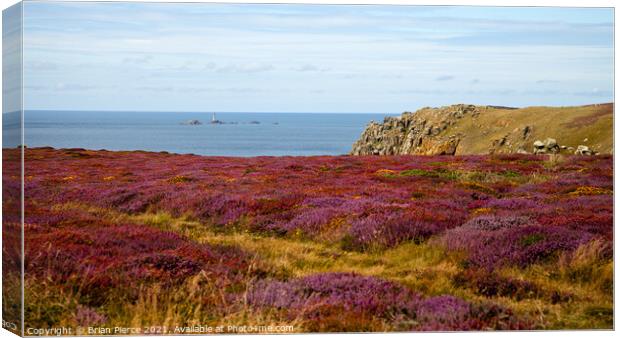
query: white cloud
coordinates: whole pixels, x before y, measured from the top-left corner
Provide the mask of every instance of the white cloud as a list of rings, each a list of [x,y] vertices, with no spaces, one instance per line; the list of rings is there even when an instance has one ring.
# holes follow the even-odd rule
[[[123,63],[132,64],[145,64],[149,63],[152,59],[153,57],[150,55],[141,55],[139,56],[131,57],[127,57],[123,58]]]
[[[274,66],[270,64],[250,63],[248,64],[230,64],[217,68],[216,67],[216,72],[221,73],[253,73],[264,72],[274,70]]]
[[[320,67],[313,64],[305,64],[289,68],[291,69],[298,72],[324,72],[329,71],[332,69],[328,67]]]
[[[34,71],[50,71],[57,70],[58,68],[58,64],[48,61],[38,61],[34,60],[29,62],[24,62],[24,68]]]
[[[454,79],[455,77],[451,75],[442,75],[435,78],[436,81],[449,81]]]

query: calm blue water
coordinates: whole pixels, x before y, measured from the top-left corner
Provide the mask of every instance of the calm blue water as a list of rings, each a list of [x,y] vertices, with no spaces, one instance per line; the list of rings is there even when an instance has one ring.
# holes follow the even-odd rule
[[[80,148],[93,149],[166,151],[176,153],[191,153],[205,155],[242,156],[323,155],[337,155],[349,153],[353,144],[370,120],[382,121],[386,114],[344,114],[340,113],[326,114],[298,113],[218,113],[216,118],[224,122],[236,122],[237,124],[212,125],[208,123],[212,117],[210,113],[130,112],[25,111],[25,144],[29,147],[51,146],[57,148]],[[194,119],[202,121],[203,125],[184,125],[180,123]],[[250,124],[254,120],[261,124]]]

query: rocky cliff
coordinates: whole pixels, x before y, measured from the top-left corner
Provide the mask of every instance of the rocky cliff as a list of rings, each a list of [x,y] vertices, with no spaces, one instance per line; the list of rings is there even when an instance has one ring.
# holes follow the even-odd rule
[[[437,108],[423,108],[415,112],[406,112],[397,117],[388,117],[381,123],[371,122],[353,146],[352,155],[395,155],[399,154],[440,155],[507,153],[573,152],[580,146],[584,146],[596,153],[613,153],[613,103],[574,107],[539,107],[517,108],[460,104]],[[533,145],[537,140],[550,146],[542,148]]]

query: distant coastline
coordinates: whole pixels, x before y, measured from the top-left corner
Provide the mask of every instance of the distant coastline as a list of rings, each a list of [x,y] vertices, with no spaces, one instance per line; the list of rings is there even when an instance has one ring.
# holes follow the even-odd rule
[[[353,143],[371,120],[382,120],[391,114],[345,113],[217,113],[217,119],[226,123],[214,125],[210,124],[211,113],[136,112],[129,114],[125,112],[71,111],[26,111],[24,116],[26,129],[24,144],[28,147],[39,147],[101,149],[124,151],[139,150],[154,152],[166,151],[170,153],[244,157],[263,156],[290,156],[343,155],[348,153]],[[21,144],[18,123],[5,131],[3,139],[5,147],[12,148]],[[189,126],[182,123],[197,119],[201,124]]]

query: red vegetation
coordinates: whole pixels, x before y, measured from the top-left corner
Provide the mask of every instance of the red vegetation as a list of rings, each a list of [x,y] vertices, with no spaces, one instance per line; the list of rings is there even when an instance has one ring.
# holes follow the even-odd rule
[[[284,281],[268,279],[253,267],[251,254],[235,247],[200,244],[178,234],[109,217],[115,213],[127,216],[159,212],[197,222],[212,231],[230,233],[243,231],[266,236],[283,236],[335,243],[343,250],[361,251],[384,250],[408,242],[422,243],[430,239],[451,251],[463,252],[462,268],[453,281],[485,297],[503,296],[518,299],[540,296],[554,303],[567,301],[572,295],[556,294],[529,282],[501,277],[496,270],[509,266],[525,268],[533,264],[551,262],[595,239],[608,246],[605,259],[611,259],[613,231],[613,161],[611,156],[571,157],[554,164],[542,157],[523,155],[493,156],[430,157],[412,156],[368,157],[345,156],[225,158],[161,153],[39,149],[25,149],[25,252],[26,278],[75,287],[83,296],[76,322],[103,322],[106,317],[91,309],[103,305],[112,290],[131,300],[137,298],[137,285],[156,283],[170,288],[205,270],[211,281],[234,299],[242,299],[240,284],[256,286],[248,296],[250,305],[258,309],[275,308],[292,317],[304,316],[311,330],[379,329],[378,320],[409,330],[517,329],[530,327],[527,321],[517,320],[508,309],[489,304],[472,303],[452,296],[426,297],[392,281],[347,274],[322,274]],[[3,181],[5,192],[19,189],[18,178],[5,175]],[[341,327],[337,318],[347,312],[350,326]],[[18,161],[4,161],[5,169],[15,171]],[[20,220],[7,212],[6,227]],[[3,150],[8,158],[19,156],[16,150]],[[8,196],[4,201],[5,208],[17,203]],[[103,218],[88,207],[108,214]]]

